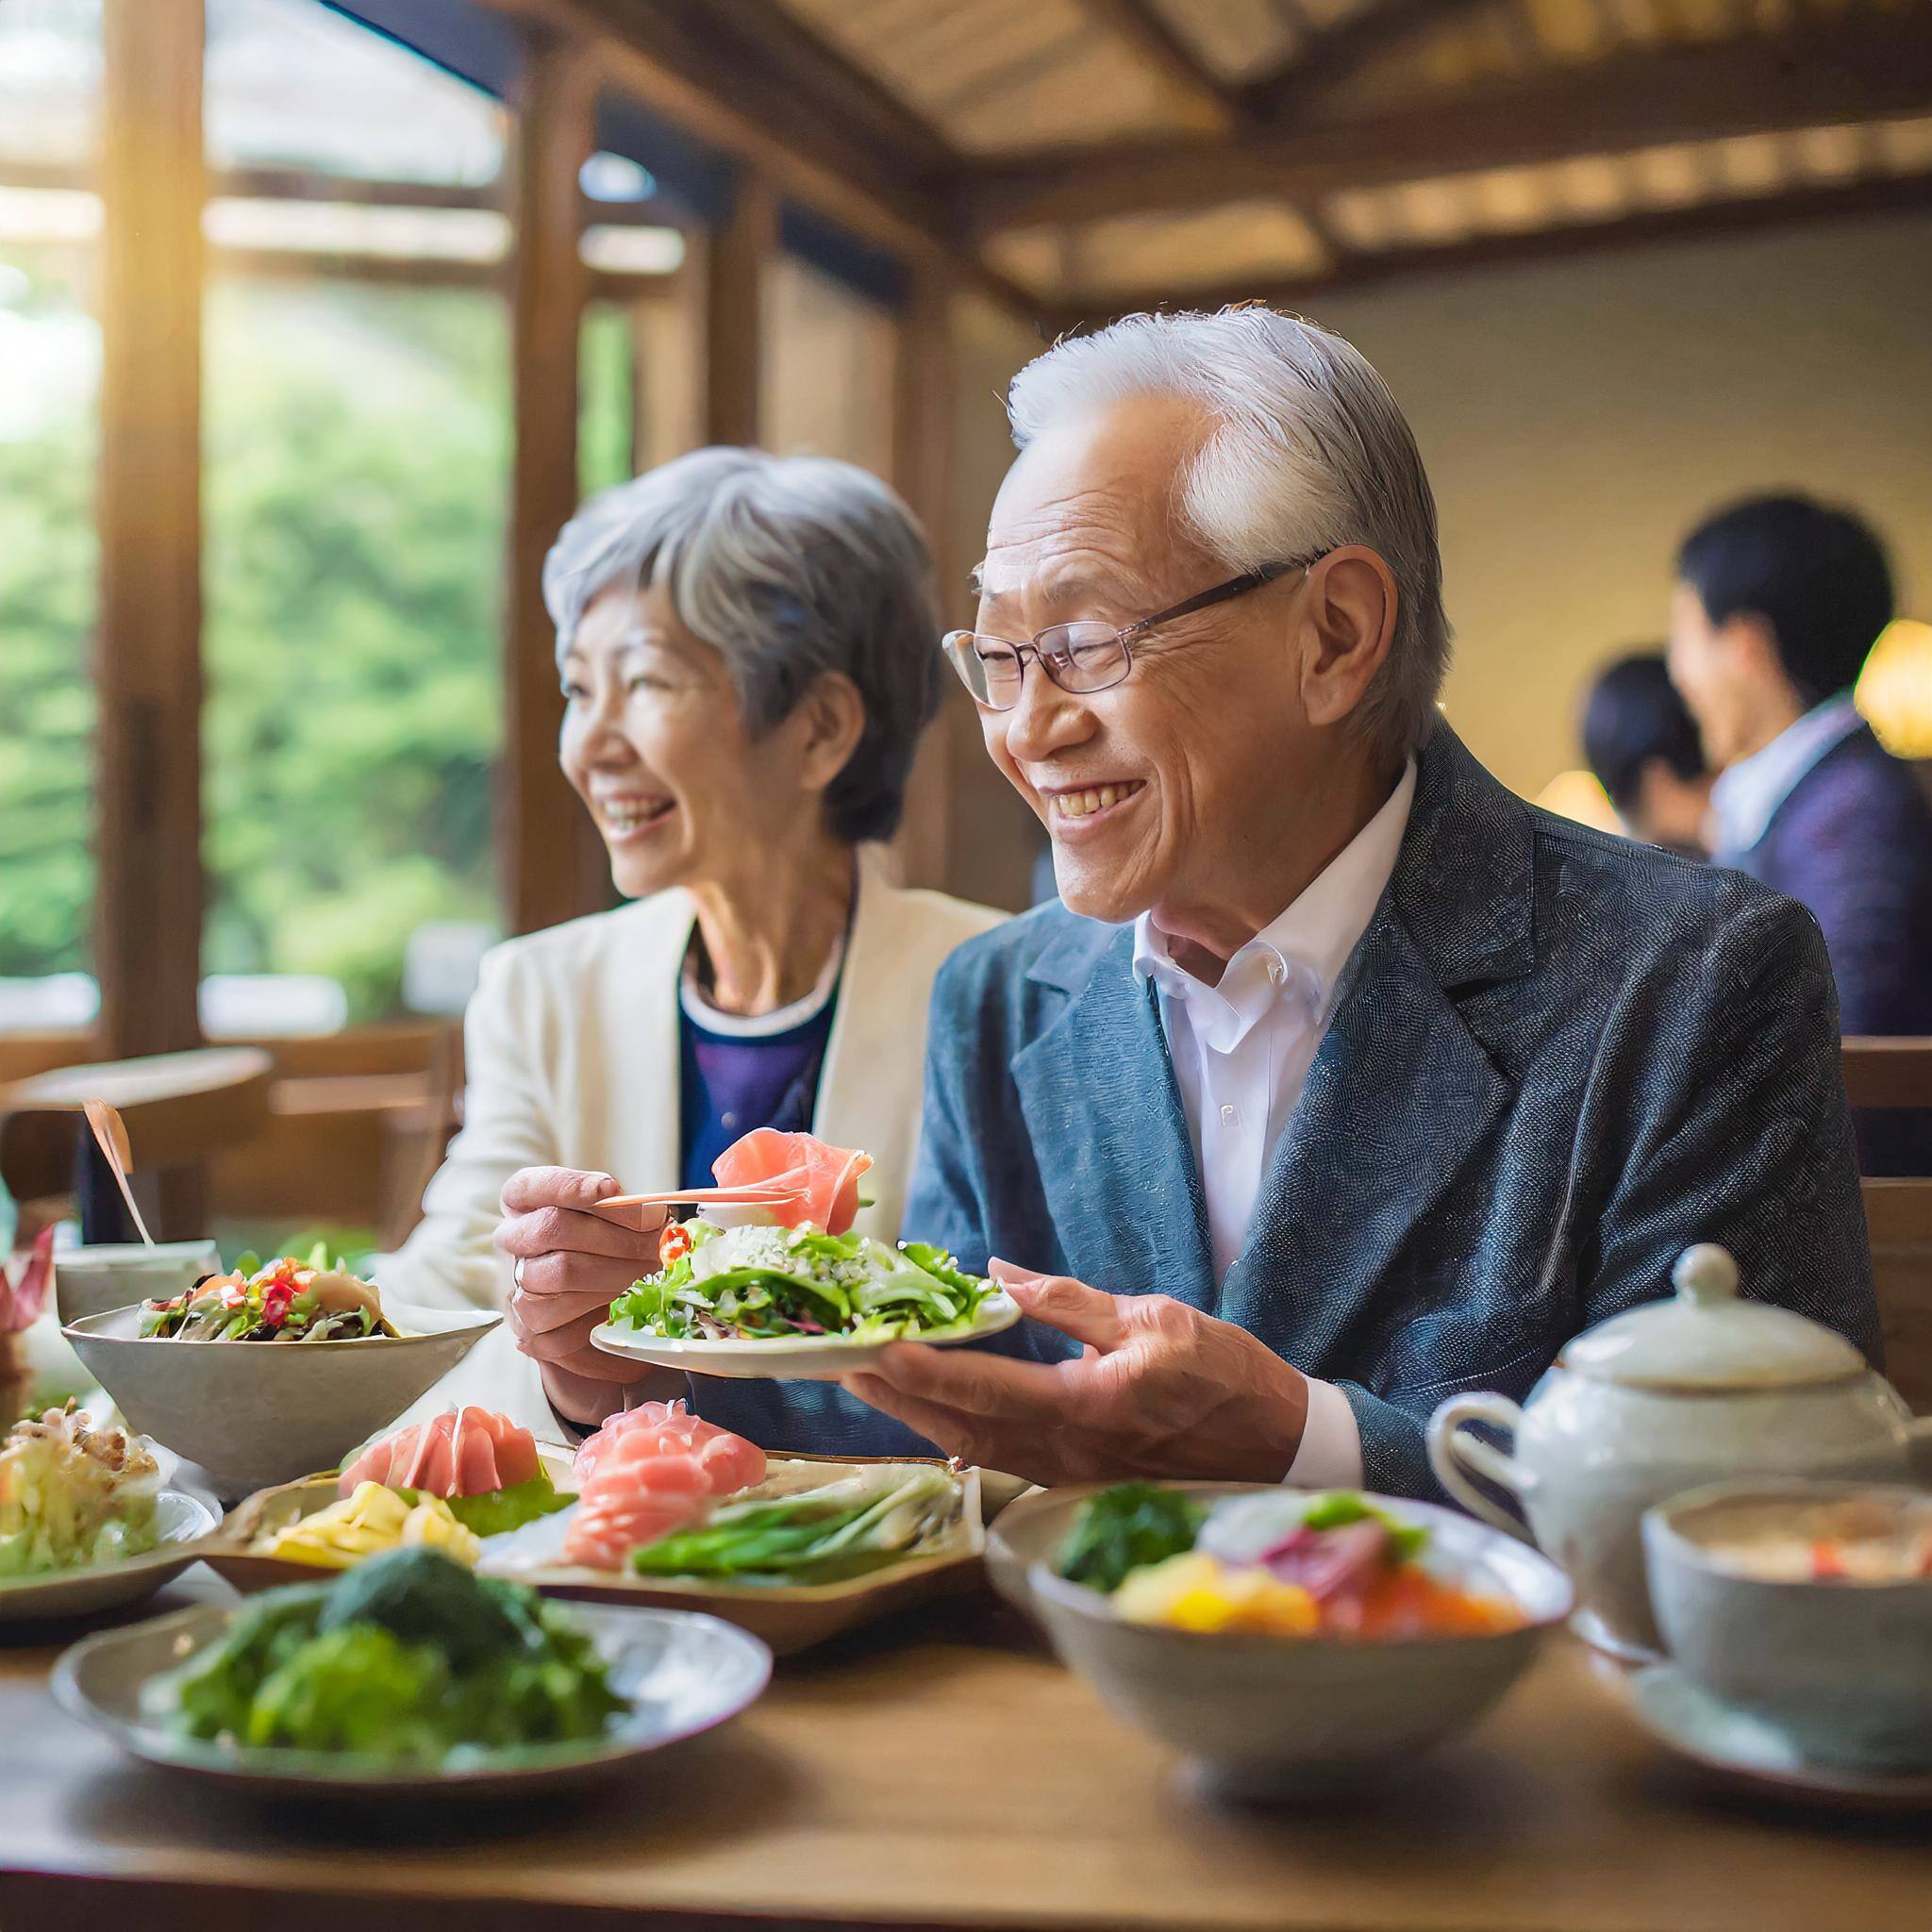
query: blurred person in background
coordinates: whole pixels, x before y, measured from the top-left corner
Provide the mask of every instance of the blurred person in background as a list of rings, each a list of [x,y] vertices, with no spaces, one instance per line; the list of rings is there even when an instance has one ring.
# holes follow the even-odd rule
[[[1705,841],[1712,778],[1705,762],[1696,725],[1671,680],[1662,653],[1633,653],[1613,662],[1595,680],[1585,703],[1581,730],[1587,761],[1610,800],[1630,837],[1687,858],[1705,858],[1710,855]]]
[[[1837,984],[1844,1035],[1932,1035],[1932,810],[1909,768],[1882,748],[1855,708],[1852,691],[1871,647],[1894,616],[1893,582],[1879,538],[1856,515],[1794,493],[1744,500],[1714,515],[1691,533],[1680,549],[1668,658],[1670,674],[1697,722],[1707,758],[1719,774],[1711,793],[1715,858],[1804,904],[1820,921]],[[1871,1114],[1858,1122],[1861,1161],[1867,1174],[1932,1173],[1932,1113]]]
[[[999,921],[991,910],[891,884],[877,845],[897,829],[919,734],[936,708],[942,675],[931,558],[912,515],[887,485],[846,462],[713,447],[682,458],[591,500],[558,538],[543,572],[565,700],[559,762],[604,838],[625,907],[508,941],[489,955],[466,1018],[466,1123],[425,1196],[425,1219],[381,1277],[402,1300],[506,1307],[508,1322],[465,1365],[461,1394],[530,1420],[545,1402],[570,1423],[592,1424],[622,1405],[639,1369],[588,1344],[611,1298],[657,1266],[657,1243],[584,1211],[606,1195],[710,1185],[716,1155],[752,1129],[808,1130],[875,1156],[859,1227],[894,1238],[920,1121],[922,1053],[932,978],[954,947]],[[709,1382],[706,1394],[736,1405],[721,1420],[763,1441],[756,1408],[775,1384]],[[685,1395],[683,1376],[639,1393]]]

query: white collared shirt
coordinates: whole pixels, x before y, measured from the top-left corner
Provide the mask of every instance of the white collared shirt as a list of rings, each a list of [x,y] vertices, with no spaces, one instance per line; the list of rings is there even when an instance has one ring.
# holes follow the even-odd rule
[[[1801,717],[1762,748],[1727,768],[1714,782],[1709,802],[1718,833],[1716,855],[1720,862],[1742,855],[1762,841],[1776,811],[1796,785],[1836,746],[1864,723],[1849,692],[1824,701]]]
[[[1166,939],[1144,913],[1136,924],[1135,971],[1153,982],[1206,1196],[1215,1274],[1224,1279],[1246,1245],[1258,1196],[1277,1144],[1294,1111],[1331,1012],[1334,988],[1392,874],[1411,807],[1417,772],[1411,761],[1391,796],[1363,828],[1286,910],[1232,956],[1217,987],[1197,979],[1172,958]],[[1358,1429],[1345,1396],[1331,1384],[1309,1378],[1308,1418],[1289,1480],[1319,1487],[1357,1485],[1363,1476]]]

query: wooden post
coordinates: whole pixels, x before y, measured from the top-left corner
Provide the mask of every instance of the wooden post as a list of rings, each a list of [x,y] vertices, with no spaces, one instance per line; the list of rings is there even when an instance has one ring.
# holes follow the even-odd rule
[[[936,563],[941,624],[949,628],[970,621],[952,532],[954,456],[957,387],[951,327],[951,284],[941,271],[916,270],[908,300],[900,317],[893,371],[893,482],[923,524]],[[908,792],[904,821],[895,842],[901,869],[908,884],[938,887],[945,882],[950,828],[954,692],[947,690],[940,714],[924,737]],[[941,667],[948,685],[954,680],[950,667]]]
[[[510,497],[504,663],[506,738],[498,804],[499,847],[507,921],[512,932],[533,931],[608,903],[608,870],[587,815],[557,766],[557,744],[562,711],[554,658],[555,634],[541,592],[543,557],[576,507],[579,341],[589,279],[581,259],[579,173],[591,149],[596,81],[588,55],[573,44],[545,41],[531,45],[519,92],[510,187],[513,247],[510,280],[514,450]]]
[[[204,170],[202,108],[203,0],[107,0],[103,12],[100,186],[103,199],[101,438],[97,494],[99,602],[94,675],[98,699],[94,962],[101,998],[97,1041],[101,1058],[117,1059],[196,1047],[204,888],[201,865],[201,626],[200,390]],[[157,1234],[200,1235],[201,1174],[195,1170],[148,1175]]]
[[[748,170],[739,178],[729,217],[709,238],[705,250],[706,311],[705,322],[706,441],[712,443],[753,444],[758,441],[763,358],[761,337],[766,271],[777,242],[777,201],[766,178]]]

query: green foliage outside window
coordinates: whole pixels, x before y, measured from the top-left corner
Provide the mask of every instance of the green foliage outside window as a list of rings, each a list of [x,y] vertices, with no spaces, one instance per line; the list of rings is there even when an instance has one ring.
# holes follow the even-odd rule
[[[506,321],[500,302],[477,292],[219,283],[208,291],[205,379],[204,855],[209,896],[205,971],[323,973],[344,983],[357,1020],[393,1011],[407,937],[425,920],[495,921],[490,769],[501,738],[499,623],[508,441]],[[92,654],[96,554],[91,498],[96,425],[91,402],[0,438],[0,976],[84,970],[94,873],[91,845]],[[8,305],[30,325],[73,327],[75,299],[45,273]]]

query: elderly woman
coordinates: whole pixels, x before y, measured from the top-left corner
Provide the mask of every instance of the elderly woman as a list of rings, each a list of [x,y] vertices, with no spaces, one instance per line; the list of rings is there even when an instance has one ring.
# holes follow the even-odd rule
[[[509,1336],[491,1336],[462,1392],[525,1415],[542,1402],[580,1424],[620,1407],[637,1369],[590,1349],[587,1335],[614,1294],[656,1263],[656,1244],[579,1211],[590,1196],[707,1184],[718,1152],[753,1128],[806,1129],[875,1156],[862,1227],[896,1236],[920,1117],[923,1046],[930,985],[942,959],[999,915],[931,892],[896,890],[874,848],[897,828],[918,735],[937,707],[941,663],[929,554],[905,505],[874,476],[840,461],[718,448],[692,453],[593,499],[564,530],[544,567],[566,707],[559,762],[603,836],[625,907],[508,942],[488,956],[466,1022],[467,1122],[425,1194],[425,1217],[382,1278],[402,1299],[508,1306]]]

